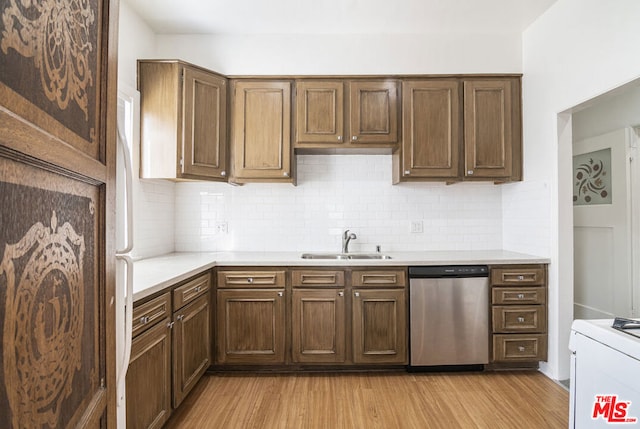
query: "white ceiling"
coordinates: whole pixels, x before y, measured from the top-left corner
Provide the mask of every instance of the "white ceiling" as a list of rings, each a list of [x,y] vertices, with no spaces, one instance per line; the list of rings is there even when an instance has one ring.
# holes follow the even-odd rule
[[[421,34],[444,33],[475,34],[520,33],[557,0],[125,0],[152,28],[158,34]]]

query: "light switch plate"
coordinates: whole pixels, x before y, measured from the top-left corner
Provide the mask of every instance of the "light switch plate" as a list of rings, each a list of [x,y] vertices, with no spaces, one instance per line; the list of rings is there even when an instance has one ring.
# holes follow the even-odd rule
[[[423,221],[421,220],[415,220],[410,222],[410,232],[413,233],[423,233]]]

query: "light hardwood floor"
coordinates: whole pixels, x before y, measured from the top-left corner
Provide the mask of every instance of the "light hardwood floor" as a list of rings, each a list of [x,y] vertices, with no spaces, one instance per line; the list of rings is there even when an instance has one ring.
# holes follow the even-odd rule
[[[569,395],[565,389],[536,371],[520,372],[468,373],[361,373],[339,374],[206,375],[167,424],[167,428],[210,428],[223,429],[268,428],[299,429],[320,428],[335,429],[448,428],[535,429],[568,428]]]

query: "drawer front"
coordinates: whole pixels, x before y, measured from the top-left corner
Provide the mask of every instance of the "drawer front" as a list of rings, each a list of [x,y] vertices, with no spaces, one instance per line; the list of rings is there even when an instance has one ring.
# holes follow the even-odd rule
[[[344,271],[332,271],[310,270],[294,270],[292,273],[292,287],[344,287]]]
[[[354,270],[352,273],[352,283],[353,287],[406,287],[406,272],[403,270]]]
[[[174,311],[193,301],[197,298],[207,293],[211,289],[210,274],[206,273],[178,287],[173,291],[174,307]]]
[[[546,276],[544,266],[531,266],[533,267],[511,268],[491,268],[491,284],[495,286],[526,285],[546,285]]]
[[[494,306],[492,309],[493,331],[505,333],[516,332],[546,332],[546,315],[545,306]]]
[[[217,275],[218,284],[218,288],[263,288],[285,287],[285,271],[281,270],[277,271],[219,271]]]
[[[493,335],[493,362],[499,362],[536,361],[547,361],[547,338],[546,334],[530,335],[517,335]]]
[[[171,311],[171,301],[169,292],[162,295],[146,303],[133,307],[132,334],[133,338],[150,328],[167,317],[170,317]]]
[[[506,305],[514,304],[518,305],[527,304],[546,304],[546,287],[523,287],[519,288],[499,287],[494,287],[492,290],[492,303]]]

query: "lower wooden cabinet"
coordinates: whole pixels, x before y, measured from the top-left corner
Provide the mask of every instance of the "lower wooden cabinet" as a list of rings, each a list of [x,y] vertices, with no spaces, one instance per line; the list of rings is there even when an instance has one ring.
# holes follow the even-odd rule
[[[307,289],[294,289],[292,295],[292,361],[298,363],[344,363],[346,358],[345,349],[345,336],[346,332],[345,317],[345,298],[343,289],[323,289],[319,290]]]
[[[126,416],[128,429],[150,429],[161,428],[168,419],[171,413],[171,326],[170,321],[167,317],[135,338],[132,343],[131,357],[126,379]]]
[[[211,363],[211,343],[209,294],[202,296],[195,301],[174,313],[173,320],[174,324],[173,341],[173,404],[174,408],[178,407],[182,401],[199,380]]]
[[[172,291],[133,307],[133,336],[131,357],[126,377],[126,409],[128,429],[144,429],[161,428],[171,415],[172,409],[178,407],[182,401],[195,385],[211,363],[211,340],[210,276],[208,272],[178,285]],[[172,312],[172,295],[174,311]]]
[[[543,265],[508,265],[510,266],[491,266],[491,291],[492,305],[491,309],[492,331],[492,363],[503,364],[535,364],[539,361],[545,361],[547,357],[547,267]]]
[[[218,289],[217,294],[217,333],[216,362],[220,364],[283,364],[285,360],[285,308],[284,289]]]
[[[353,333],[353,363],[364,363],[407,364],[407,332],[406,294],[405,289],[358,289],[353,291],[352,325]]]

